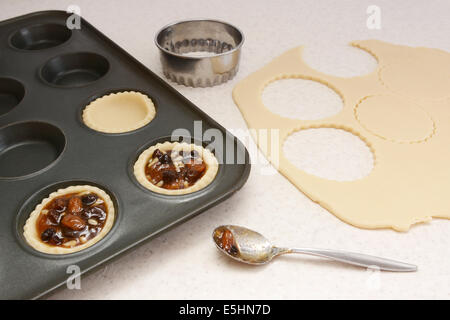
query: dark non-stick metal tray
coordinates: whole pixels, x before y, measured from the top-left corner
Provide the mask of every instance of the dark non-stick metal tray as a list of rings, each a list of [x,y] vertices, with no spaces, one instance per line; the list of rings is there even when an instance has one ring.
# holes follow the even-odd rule
[[[83,273],[93,269],[138,244],[224,200],[242,187],[248,177],[250,169],[248,152],[239,141],[193,104],[83,19],[80,29],[69,30],[65,27],[68,14],[61,11],[44,11],[30,14],[0,22],[0,276],[0,298],[36,298],[64,284],[68,277],[67,266],[78,265]],[[59,256],[40,253],[29,247],[23,237],[23,225],[31,212],[48,194],[60,188],[79,184],[89,184],[98,186],[110,194],[117,211],[117,216],[113,229],[100,242],[80,252]],[[201,121],[203,132],[213,127],[221,131],[224,137],[222,146],[225,152],[235,152],[236,159],[246,159],[242,164],[221,164],[216,178],[209,186],[197,192],[181,196],[167,196],[154,193],[141,186],[135,179],[132,168],[139,154],[146,148],[158,142],[169,140],[174,129],[183,128],[194,134],[194,121]],[[147,94],[154,102],[157,112],[155,118],[148,125],[132,132],[120,134],[104,134],[89,129],[81,120],[82,111],[89,102],[108,93],[131,90]]]

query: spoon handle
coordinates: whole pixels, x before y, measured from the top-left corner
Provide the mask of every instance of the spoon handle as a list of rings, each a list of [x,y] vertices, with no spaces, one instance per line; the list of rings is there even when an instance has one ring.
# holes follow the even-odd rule
[[[369,255],[351,252],[336,250],[306,248],[305,248],[301,248],[297,249],[290,249],[280,251],[280,253],[296,253],[305,254],[328,258],[337,261],[363,267],[371,267],[378,268],[381,270],[399,272],[408,272],[417,271],[417,266],[410,264],[388,259]]]

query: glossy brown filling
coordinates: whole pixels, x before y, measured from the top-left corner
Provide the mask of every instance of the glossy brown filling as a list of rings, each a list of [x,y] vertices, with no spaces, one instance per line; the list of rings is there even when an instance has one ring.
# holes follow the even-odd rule
[[[46,205],[41,212],[37,220],[37,231],[42,241],[50,245],[56,246],[71,247],[83,244],[97,235],[103,229],[107,216],[107,209],[103,199],[94,193],[82,194],[83,195],[78,194],[69,194],[55,198]]]
[[[146,167],[145,172],[147,179],[153,184],[159,187],[167,189],[182,189],[187,188],[193,185],[205,174],[207,167],[203,160],[197,151],[174,151],[170,150],[165,153],[158,149],[156,149],[149,161],[149,163]]]
[[[238,254],[238,249],[235,243],[233,235],[231,231],[227,229],[224,229],[223,231],[215,236],[216,238],[215,240],[219,247],[226,251],[229,254],[234,256]]]

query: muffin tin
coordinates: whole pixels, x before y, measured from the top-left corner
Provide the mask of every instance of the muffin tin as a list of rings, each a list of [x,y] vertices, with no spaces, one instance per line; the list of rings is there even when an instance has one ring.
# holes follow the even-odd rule
[[[0,202],[1,206],[0,225],[1,244],[0,249],[0,299],[36,298],[64,284],[68,277],[67,268],[71,265],[78,265],[83,273],[89,271],[172,226],[176,225],[224,200],[242,187],[248,177],[250,169],[249,157],[245,147],[222,127],[166,83],[83,19],[79,30],[69,30],[64,26],[69,14],[61,11],[47,11],[34,13],[0,22]],[[79,184],[89,184],[105,190],[112,198],[117,214],[113,228],[100,242],[80,252],[59,256],[40,253],[30,247],[23,238],[23,226],[30,213],[41,200],[57,189]],[[242,164],[221,164],[215,180],[205,188],[197,192],[181,196],[166,196],[147,190],[136,181],[133,172],[133,165],[142,151],[154,144],[169,140],[174,129],[183,128],[194,134],[194,121],[202,121],[202,131],[212,128],[218,129],[224,135],[223,146],[226,153],[226,144],[231,145],[236,159],[246,159]],[[83,109],[92,101],[104,95],[124,91],[136,91],[148,95],[156,106],[156,116],[148,125],[134,131],[120,134],[105,134],[90,129],[83,122],[81,116]],[[196,138],[196,143],[209,144]]]

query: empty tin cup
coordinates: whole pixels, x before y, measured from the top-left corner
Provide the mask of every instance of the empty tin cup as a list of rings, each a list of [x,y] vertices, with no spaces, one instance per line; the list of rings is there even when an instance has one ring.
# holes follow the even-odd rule
[[[241,31],[235,27],[227,23],[215,20],[187,20],[173,23],[161,29],[157,34],[155,40],[157,46],[160,50],[161,62],[163,67],[163,71],[166,77],[180,84],[193,87],[208,87],[220,84],[232,79],[238,70],[239,64],[241,47],[244,41],[244,37]]]

